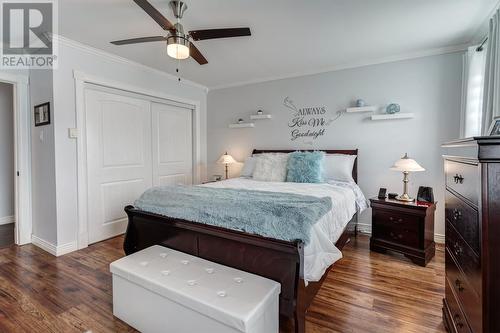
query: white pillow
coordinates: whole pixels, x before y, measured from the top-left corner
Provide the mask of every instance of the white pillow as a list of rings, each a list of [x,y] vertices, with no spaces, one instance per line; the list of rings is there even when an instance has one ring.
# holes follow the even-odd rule
[[[325,181],[332,180],[354,182],[352,175],[354,164],[357,157],[356,155],[334,154],[327,154],[324,159],[323,170],[323,178]]]
[[[255,157],[248,157],[245,161],[245,163],[240,174],[241,177],[252,177],[255,167],[257,158]]]
[[[255,155],[256,161],[255,168],[253,174],[253,180],[265,181],[282,182],[286,181],[288,154],[282,153],[266,153],[262,154]]]

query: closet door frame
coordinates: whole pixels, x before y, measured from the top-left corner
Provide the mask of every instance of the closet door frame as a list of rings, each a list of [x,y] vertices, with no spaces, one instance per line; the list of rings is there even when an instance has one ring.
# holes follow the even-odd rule
[[[77,142],[78,194],[78,227],[77,248],[82,249],[88,246],[89,242],[88,227],[88,191],[87,148],[86,125],[85,92],[87,85],[100,86],[105,90],[110,88],[117,93],[121,92],[125,95],[133,94],[150,100],[181,107],[192,110],[192,143],[193,184],[200,184],[204,166],[207,164],[202,156],[201,125],[201,102],[182,98],[155,91],[148,90],[143,88],[86,74],[80,71],[74,71],[75,87],[75,95],[77,123],[77,134],[76,138]]]

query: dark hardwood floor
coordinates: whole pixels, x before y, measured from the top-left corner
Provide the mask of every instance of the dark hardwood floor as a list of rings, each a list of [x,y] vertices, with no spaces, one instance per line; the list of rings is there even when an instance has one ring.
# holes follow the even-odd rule
[[[86,249],[56,258],[32,245],[20,247],[13,246],[0,250],[0,332],[136,332],[112,315],[112,293],[109,263],[123,256],[122,246],[123,238],[119,237],[93,245]],[[314,333],[337,332],[444,332],[441,315],[441,302],[444,292],[444,260],[443,247],[439,246],[435,257],[426,268],[416,266],[402,256],[389,256],[369,252],[369,237],[360,236],[345,247],[344,257],[329,274],[314,302],[307,317],[307,332]]]
[[[0,248],[7,247],[13,244],[14,244],[14,223],[9,224],[5,225],[0,225]]]

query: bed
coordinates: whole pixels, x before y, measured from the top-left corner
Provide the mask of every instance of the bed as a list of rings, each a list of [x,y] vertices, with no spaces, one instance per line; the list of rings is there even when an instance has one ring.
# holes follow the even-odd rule
[[[329,242],[319,239],[306,245],[300,241],[285,241],[215,226],[197,223],[165,216],[138,209],[128,205],[125,209],[129,220],[124,243],[124,252],[128,255],[153,245],[161,245],[212,261],[272,279],[281,283],[280,308],[281,326],[288,327],[293,324],[294,332],[305,332],[305,316],[308,308],[323,282],[328,272],[334,266],[327,263],[337,261],[341,256],[340,251],[352,236],[357,234],[357,213],[351,210],[338,219],[337,227],[330,230],[324,228],[329,223],[318,221],[318,228],[311,231],[312,238],[320,238],[327,234],[330,240],[335,242],[335,246],[320,247],[319,243],[327,244]],[[294,185],[290,183],[276,184],[267,184],[246,179],[240,178],[202,185],[217,188],[249,188],[261,191],[273,191],[315,193],[319,196],[324,195],[327,185],[300,184]],[[357,150],[323,150],[328,154],[338,154],[357,155]],[[254,155],[263,153],[292,152],[288,150],[253,150]],[[352,172],[353,178],[357,183],[357,158]],[[337,187],[338,191],[343,191],[340,185],[331,184],[331,188]],[[335,206],[339,212],[342,206]]]

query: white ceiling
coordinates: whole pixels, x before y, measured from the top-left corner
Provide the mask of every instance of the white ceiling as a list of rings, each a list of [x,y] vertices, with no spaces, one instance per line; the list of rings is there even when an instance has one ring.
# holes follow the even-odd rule
[[[447,49],[470,42],[499,0],[186,0],[189,7],[182,22],[186,30],[229,27],[251,27],[252,37],[210,40],[195,43],[209,61],[207,65],[201,66],[191,59],[180,62],[181,76],[210,88],[308,73],[326,71],[333,68],[373,62],[389,58],[436,51],[443,48]],[[177,62],[167,56],[164,42],[122,46],[115,46],[108,43],[113,40],[166,34],[161,28],[131,0],[59,0],[60,34],[69,38],[175,75]],[[170,20],[175,20],[166,0],[149,1]]]

